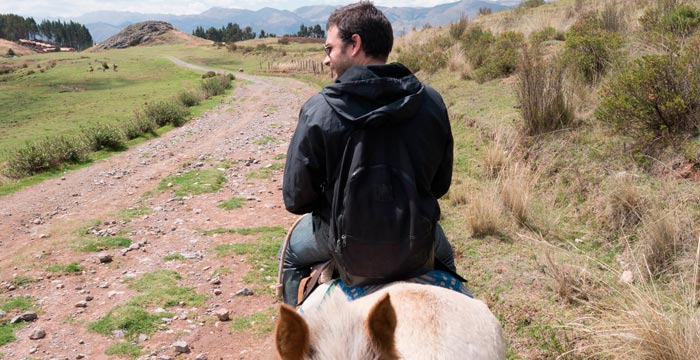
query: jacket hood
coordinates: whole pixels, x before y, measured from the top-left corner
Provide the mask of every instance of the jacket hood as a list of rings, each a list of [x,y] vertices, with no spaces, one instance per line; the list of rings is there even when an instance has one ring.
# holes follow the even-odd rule
[[[398,63],[382,65],[356,65],[351,67],[337,79],[336,83],[326,86],[321,93],[327,102],[341,118],[362,126],[379,126],[389,123],[397,123],[412,117],[421,106],[424,92],[423,84],[405,67]]]

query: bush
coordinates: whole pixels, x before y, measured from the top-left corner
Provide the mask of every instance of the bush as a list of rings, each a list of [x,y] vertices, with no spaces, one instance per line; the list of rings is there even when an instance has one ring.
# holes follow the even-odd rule
[[[199,93],[194,91],[182,90],[177,96],[177,101],[184,106],[189,107],[196,106],[201,102],[201,98]]]
[[[117,128],[103,124],[99,124],[92,127],[86,128],[82,130],[85,141],[89,149],[94,151],[105,150],[115,151],[122,150],[126,148],[125,140],[123,135]]]
[[[153,120],[145,116],[141,112],[136,112],[133,118],[126,122],[122,127],[122,131],[128,140],[134,139],[147,133],[151,134],[156,135],[156,131],[158,126]]]
[[[532,8],[538,7],[545,4],[545,0],[525,0],[520,3],[519,8],[527,9]]]
[[[462,46],[465,50],[465,55],[471,64],[476,68],[481,67],[488,55],[488,50],[492,43],[494,43],[496,39],[490,31],[484,30],[478,26],[474,26],[469,29],[464,36]]]
[[[6,56],[9,57],[14,57],[16,55],[12,48],[9,48],[7,51]]]
[[[450,23],[449,28],[449,33],[452,38],[456,40],[460,39],[466,30],[468,25],[468,19],[466,15],[461,15],[459,20],[456,22]]]
[[[28,143],[23,147],[17,150],[12,154],[5,167],[4,172],[7,176],[17,179],[54,169],[60,169],[66,163],[79,163],[87,161],[88,150],[84,143],[79,138],[68,138],[61,136],[46,139],[32,143]]]
[[[621,128],[635,132],[639,135],[651,135],[659,137],[665,134],[697,134],[700,130],[700,44],[696,43],[686,47],[683,54],[648,55],[634,62],[628,69],[602,91],[603,99],[595,114],[600,121],[616,123]]]
[[[397,61],[403,64],[414,72],[423,71],[429,74],[437,72],[438,70],[447,66],[448,60],[447,49],[451,47],[452,42],[448,36],[440,36],[430,39],[430,41],[425,41],[411,45],[406,48],[402,49],[397,58]]]
[[[160,101],[158,102],[150,103],[145,105],[144,110],[145,117],[149,119],[158,126],[163,126],[171,123],[174,126],[182,126],[187,120],[187,116],[189,115],[189,111],[182,105],[178,103],[170,101]]]
[[[483,82],[500,77],[512,74],[516,69],[518,58],[518,51],[522,46],[524,39],[523,34],[511,31],[499,34],[494,43],[489,47],[485,61],[482,64],[475,72],[475,77],[477,82]]]
[[[588,15],[581,20],[577,21],[569,30],[566,35],[566,46],[564,54],[565,61],[572,66],[577,73],[588,83],[596,83],[604,76],[610,65],[620,59],[620,49],[622,46],[622,38],[618,35],[603,29],[601,20],[592,15]]]
[[[231,88],[232,75],[217,75],[217,76],[209,78],[203,80],[200,86],[204,97],[206,99],[219,95],[224,94],[226,89]]]
[[[662,16],[660,20],[660,26],[663,32],[670,33],[679,37],[686,37],[696,31],[700,25],[700,10],[684,5],[683,6],[679,6],[671,10]]]
[[[536,44],[541,43],[545,41],[556,40],[563,40],[564,38],[563,34],[560,33],[553,27],[550,26],[538,31],[534,32],[530,35],[530,41]]]
[[[216,72],[212,71],[208,71],[208,72],[202,75],[202,79],[206,79],[208,78],[215,77],[217,75]]]
[[[601,25],[604,30],[615,33],[625,30],[626,26],[626,22],[624,16],[624,12],[618,6],[615,2],[608,2],[603,9],[600,14]]]
[[[545,61],[539,53],[524,47],[520,58],[517,76],[516,92],[524,122],[524,132],[529,135],[535,135],[560,129],[569,125],[574,118],[572,107],[567,98],[563,84],[563,68],[555,61]]]
[[[291,44],[290,43],[290,39],[287,37],[283,37],[278,39],[278,44],[285,45]]]

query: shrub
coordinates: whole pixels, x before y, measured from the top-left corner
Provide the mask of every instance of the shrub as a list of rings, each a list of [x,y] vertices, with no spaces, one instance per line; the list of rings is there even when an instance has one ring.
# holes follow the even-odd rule
[[[405,48],[398,54],[397,61],[402,63],[414,72],[422,71],[431,74],[446,66],[448,62],[448,58],[447,49],[451,47],[453,42],[449,36],[438,36],[427,41],[420,41]]]
[[[11,156],[6,165],[4,172],[7,176],[14,178],[20,178],[33,175],[41,172],[53,169],[60,169],[66,163],[80,163],[88,160],[88,149],[83,141],[79,138],[70,138],[59,136],[28,144],[18,150]]]
[[[642,264],[641,268],[647,270],[642,273],[651,278],[656,277],[667,271],[683,248],[681,244],[682,239],[680,226],[676,217],[672,213],[660,214],[652,214],[652,221],[646,224],[641,244]]]
[[[278,44],[285,45],[291,44],[290,43],[290,39],[287,37],[283,37],[278,39]]]
[[[199,93],[193,91],[183,90],[177,96],[177,101],[181,104],[187,107],[197,106],[201,101],[201,97],[200,97]]]
[[[606,221],[609,227],[614,230],[621,229],[627,229],[638,224],[641,220],[642,215],[645,211],[646,207],[644,199],[639,191],[632,181],[628,177],[624,177],[617,180],[606,202]]]
[[[230,52],[235,52],[238,48],[238,47],[235,43],[231,42],[226,45],[227,50]]]
[[[208,72],[202,75],[202,79],[206,79],[208,78],[215,77],[217,75],[216,72],[212,71],[208,71]]]
[[[216,75],[218,76],[208,78],[203,80],[200,86],[204,97],[206,99],[225,93],[225,90],[231,88],[231,84],[232,78],[228,75]]]
[[[462,46],[465,50],[465,55],[472,65],[476,68],[480,67],[486,59],[488,54],[488,50],[491,45],[496,40],[494,36],[490,31],[481,29],[479,26],[474,26],[469,29],[463,37]]]
[[[491,8],[485,7],[480,7],[478,10],[478,15],[480,16],[484,16],[492,14],[493,10]]]
[[[700,44],[696,43],[691,46],[687,46],[682,54],[649,55],[637,60],[623,73],[601,92],[603,99],[595,114],[600,121],[616,123],[619,127],[636,132],[640,135],[648,135],[649,131],[655,138],[667,134],[679,134],[686,133],[697,134],[700,129]]]
[[[520,3],[519,8],[527,9],[532,8],[538,7],[545,4],[545,0],[525,0]]]
[[[563,68],[556,60],[545,61],[537,50],[530,50],[525,46],[520,57],[516,86],[516,93],[524,123],[522,128],[527,135],[535,135],[560,129],[569,125],[574,117],[572,107],[567,98],[563,82]]]
[[[7,51],[6,56],[9,57],[14,57],[16,55],[12,48],[9,48]]]
[[[530,38],[531,42],[537,44],[546,41],[563,39],[563,35],[557,32],[557,30],[553,27],[550,26],[538,31],[531,33]]]
[[[685,37],[696,31],[700,25],[700,10],[686,5],[682,5],[674,8],[665,14],[660,18],[660,24],[662,31],[667,32],[679,37]]]
[[[99,124],[88,128],[84,128],[82,131],[85,141],[89,149],[94,151],[105,150],[109,150],[114,151],[123,150],[126,146],[123,135],[116,127],[103,124]]]
[[[146,104],[144,111],[145,117],[149,119],[157,125],[159,126],[163,126],[167,124],[171,124],[174,126],[182,126],[187,120],[187,116],[189,115],[189,111],[182,105],[178,103],[170,101],[160,101],[157,102]]]
[[[566,35],[566,46],[564,54],[564,58],[568,64],[570,64],[581,77],[589,83],[595,83],[599,81],[606,72],[611,64],[619,60],[620,56],[620,49],[622,45],[622,38],[618,35],[603,29],[601,20],[594,16],[589,15],[578,21],[569,29]]]
[[[459,20],[450,24],[449,27],[449,33],[452,38],[456,40],[460,39],[466,30],[468,25],[468,17],[462,14]]]
[[[518,58],[518,49],[521,48],[524,38],[522,34],[516,32],[509,31],[499,34],[494,43],[489,48],[486,59],[481,66],[476,69],[475,74],[477,82],[483,82],[500,77],[512,74],[516,69]]]

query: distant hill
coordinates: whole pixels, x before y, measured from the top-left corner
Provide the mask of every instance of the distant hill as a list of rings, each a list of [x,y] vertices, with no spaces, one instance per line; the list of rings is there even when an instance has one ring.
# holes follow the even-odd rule
[[[216,7],[197,15],[146,14],[133,12],[103,11],[91,12],[71,19],[85,25],[90,31],[95,42],[102,42],[130,24],[146,21],[166,21],[183,32],[190,33],[198,26],[219,28],[231,22],[236,23],[243,28],[249,25],[256,34],[262,29],[266,32],[281,35],[297,32],[301,24],[310,25],[320,24],[324,27],[328,17],[338,6],[315,5],[302,7],[293,11],[264,8],[257,11]],[[479,8],[485,7],[491,9],[495,12],[507,9],[510,7],[484,0],[463,0],[428,8],[409,7],[380,7],[391,21],[396,35],[400,35],[409,31],[415,27],[422,27],[427,24],[434,26],[441,26],[457,20],[463,14],[473,18],[477,16]]]
[[[0,57],[5,56],[10,48],[17,55],[27,55],[36,54],[36,52],[30,49],[8,40],[0,38]]]
[[[118,49],[141,45],[150,45],[168,43],[179,43],[183,42],[192,43],[202,43],[211,44],[211,41],[195,37],[178,30],[174,29],[172,25],[166,22],[156,21],[145,21],[130,25],[120,31],[116,34],[94,46],[94,50],[104,50],[118,48]]]

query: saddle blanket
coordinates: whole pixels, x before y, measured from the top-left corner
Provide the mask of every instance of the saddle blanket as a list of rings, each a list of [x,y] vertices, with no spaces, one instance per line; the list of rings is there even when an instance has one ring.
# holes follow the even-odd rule
[[[425,274],[411,279],[404,280],[404,282],[423,284],[437,286],[453,290],[473,298],[472,293],[464,286],[462,282],[446,271],[438,270],[433,270]],[[344,293],[349,301],[352,301],[372,293],[384,287],[386,284],[359,286],[347,286],[339,278],[332,281],[326,292],[327,296],[335,287],[339,287]]]

